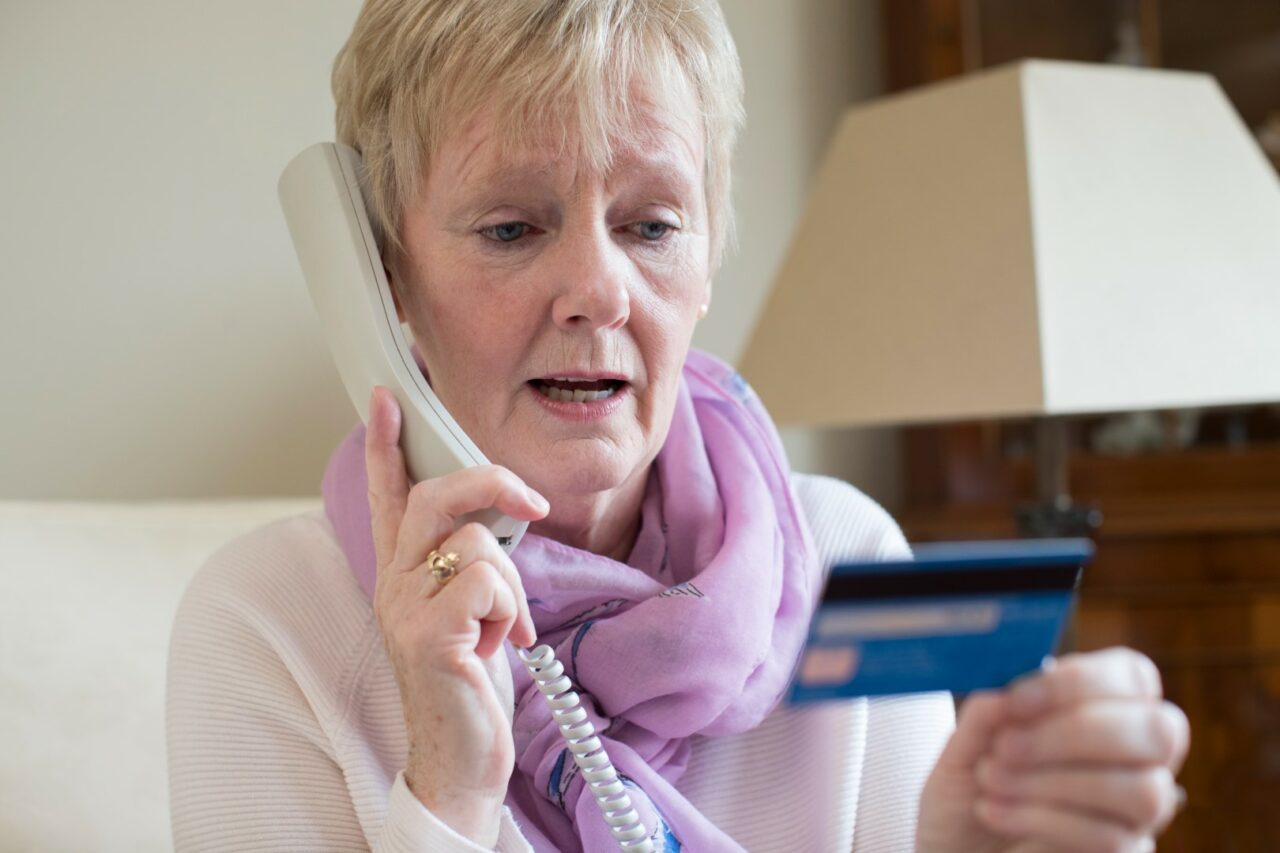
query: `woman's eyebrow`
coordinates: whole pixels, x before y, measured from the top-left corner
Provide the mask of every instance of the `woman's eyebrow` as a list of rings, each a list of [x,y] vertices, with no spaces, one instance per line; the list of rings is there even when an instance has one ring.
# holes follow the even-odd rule
[[[609,185],[619,185],[633,183],[645,186],[655,186],[684,198],[697,192],[699,184],[699,176],[684,157],[661,154],[629,154],[619,158],[610,176]]]
[[[489,170],[466,176],[455,203],[451,207],[447,214],[450,225],[467,225],[495,206],[511,203],[529,203],[535,198],[545,198],[548,190],[554,189],[550,167],[534,168],[523,168],[517,165],[503,164]]]
[[[528,204],[566,190],[562,183],[571,177],[561,173],[563,162],[541,158],[522,161],[498,161],[465,167],[457,179],[461,190],[446,216],[451,228],[468,226],[490,209],[501,204],[518,203]],[[683,200],[697,193],[700,178],[689,159],[681,153],[630,148],[617,151],[606,180],[606,186],[619,191],[628,186],[654,187]]]

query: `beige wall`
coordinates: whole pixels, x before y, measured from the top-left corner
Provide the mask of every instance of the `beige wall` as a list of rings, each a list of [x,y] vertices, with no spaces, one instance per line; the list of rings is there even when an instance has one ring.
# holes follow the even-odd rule
[[[711,312],[694,342],[732,360],[737,358],[761,310],[770,280],[780,264],[805,200],[808,182],[843,109],[854,102],[870,98],[881,92],[879,3],[874,0],[793,0],[787,3],[758,0],[721,0],[745,68],[747,125],[734,166],[739,245],[717,279]],[[896,432],[888,429],[821,430],[786,429],[782,432],[794,469],[835,475],[855,484],[891,506],[900,500]]]
[[[82,2],[6,3],[0,13],[0,179],[7,201],[0,213],[0,382],[4,395],[0,498],[140,498],[315,494],[326,456],[354,419],[320,338],[275,199],[275,180],[287,158],[310,142],[333,137],[328,69],[357,12],[357,0],[230,1],[124,0],[107,4]],[[749,123],[736,165],[740,247],[718,278],[715,302],[696,343],[728,358],[738,355],[799,212],[808,176],[841,107],[878,90],[877,26],[874,0],[781,2],[726,0],[724,6],[745,63]],[[894,478],[885,433],[785,434],[797,468],[837,473],[892,501]]]

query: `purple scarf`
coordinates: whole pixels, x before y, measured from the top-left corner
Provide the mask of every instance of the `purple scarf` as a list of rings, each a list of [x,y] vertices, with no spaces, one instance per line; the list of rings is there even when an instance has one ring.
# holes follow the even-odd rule
[[[693,808],[676,787],[690,757],[692,734],[727,736],[759,725],[781,698],[806,635],[823,572],[790,484],[785,454],[771,420],[749,386],[729,366],[698,350],[689,350],[668,436],[649,473],[638,538],[626,564],[527,533],[512,555],[524,584],[540,642],[555,648],[658,850],[737,850],[742,848]],[[505,800],[536,851],[605,851],[617,848],[536,687],[508,643],[516,700],[513,734],[517,760]],[[357,425],[331,457],[322,487],[326,511],[357,579],[371,598],[376,574],[364,462],[364,426]]]

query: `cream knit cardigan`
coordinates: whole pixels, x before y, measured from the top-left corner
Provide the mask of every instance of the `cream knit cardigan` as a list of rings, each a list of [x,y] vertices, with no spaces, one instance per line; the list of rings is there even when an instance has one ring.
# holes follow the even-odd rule
[[[322,509],[272,523],[230,542],[213,555],[194,578],[176,616],[171,642],[167,686],[167,738],[173,832],[177,851],[473,851],[482,849],[453,832],[416,800],[403,780],[407,743],[399,692],[369,603],[349,568]],[[678,786],[694,805],[749,851],[912,851],[919,791],[955,725],[951,696],[937,693],[779,708],[754,731],[718,738],[696,737],[690,766]],[[904,555],[908,548],[896,524],[879,506],[849,484],[827,478],[794,474],[793,483],[826,565],[845,559]],[[530,850],[505,808],[497,851]]]

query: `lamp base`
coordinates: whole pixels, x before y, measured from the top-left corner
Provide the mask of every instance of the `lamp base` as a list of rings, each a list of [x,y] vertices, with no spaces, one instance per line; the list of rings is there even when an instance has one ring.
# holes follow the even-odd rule
[[[1019,537],[1028,538],[1057,538],[1090,537],[1101,525],[1103,516],[1100,509],[1092,505],[1074,503],[1067,495],[1059,495],[1055,500],[1021,505],[1015,509],[1015,520]]]

